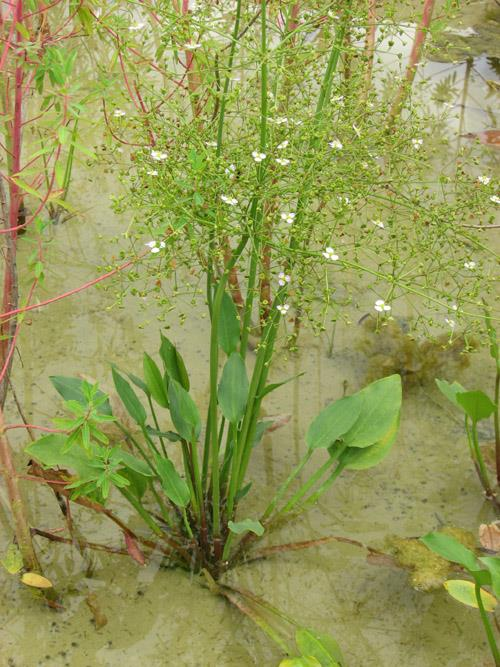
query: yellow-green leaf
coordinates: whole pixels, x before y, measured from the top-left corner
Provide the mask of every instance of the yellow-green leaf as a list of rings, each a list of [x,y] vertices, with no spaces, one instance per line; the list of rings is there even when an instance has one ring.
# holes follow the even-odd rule
[[[15,574],[21,570],[23,566],[23,561],[21,553],[17,545],[15,544],[10,544],[6,551],[5,555],[0,561],[0,562],[7,572],[11,574]]]
[[[27,572],[22,575],[21,580],[24,584],[32,587],[39,588],[43,589],[52,588],[53,585],[50,580],[43,576],[33,572]]]
[[[473,582],[465,580],[449,580],[444,583],[444,585],[447,591],[451,596],[463,604],[471,607],[478,608],[478,603],[475,592],[475,585]],[[497,605],[497,600],[493,595],[481,588],[480,593],[482,602],[486,611],[493,612]]]

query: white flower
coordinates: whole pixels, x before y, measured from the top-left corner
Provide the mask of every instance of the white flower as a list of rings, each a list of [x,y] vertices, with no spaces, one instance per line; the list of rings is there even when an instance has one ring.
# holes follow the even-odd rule
[[[281,287],[285,285],[291,281],[291,277],[283,272],[280,272],[278,276],[278,283]]]
[[[490,197],[490,201],[491,201],[496,204],[500,204],[500,197],[496,195],[494,195]]]
[[[371,223],[376,226],[382,229],[384,229],[384,224],[381,220],[374,219],[370,221],[372,222]]]
[[[449,325],[452,330],[455,329],[456,325],[456,321],[452,319],[448,318],[445,318],[445,323]]]
[[[361,137],[361,132],[359,128],[354,124],[352,124],[352,127],[354,131],[358,137],[358,138]]]
[[[327,259],[333,261],[337,261],[340,257],[337,255],[332,247],[326,247],[325,251],[321,254]]]
[[[420,148],[423,144],[423,139],[412,139],[412,145],[415,150],[419,150]]]
[[[467,261],[465,262],[464,263],[464,268],[465,268],[469,270],[474,270],[476,267],[476,262],[474,261]]]
[[[277,125],[286,124],[290,121],[289,120],[287,117],[279,117],[270,121],[273,122]]]
[[[261,162],[267,157],[265,153],[262,153],[257,151],[253,151],[252,154],[252,156],[255,162],[259,163]]]
[[[216,148],[217,146],[217,141],[208,141],[204,144],[208,147]]]
[[[385,301],[381,299],[379,299],[375,301],[374,309],[378,312],[387,312],[391,310],[391,306],[385,303]]]
[[[113,113],[113,116],[116,118],[122,117],[126,116],[126,112],[120,109],[115,109]]]
[[[143,22],[141,22],[134,25],[128,27],[128,30],[131,31],[137,31],[141,30],[145,27],[145,23]]]
[[[280,143],[277,147],[278,150],[282,150],[286,148],[289,144],[289,142],[288,140],[284,140],[284,141]]]
[[[184,50],[195,50],[201,47],[203,45],[199,43],[189,43],[184,45]]]
[[[152,149],[150,155],[151,153],[151,158],[156,161],[163,161],[167,159],[168,157],[168,153],[160,151],[159,151]]]
[[[291,224],[294,222],[295,216],[296,214],[292,212],[287,213],[283,211],[280,215],[281,219],[282,220],[286,222],[287,224]]]
[[[158,176],[158,171],[156,170],[149,170],[146,172],[148,176]]]
[[[349,205],[350,203],[350,198],[347,196],[338,196],[337,199],[341,204]]]
[[[282,166],[286,166],[290,164],[290,159],[284,158],[276,158],[275,162]]]
[[[220,197],[223,202],[231,206],[235,206],[238,204],[238,200],[235,198],[224,195],[220,195],[222,196]]]
[[[299,126],[303,124],[303,121],[301,120],[294,120],[290,121],[296,126]]]
[[[477,181],[482,184],[484,185],[488,185],[491,181],[491,178],[487,176],[481,175],[477,177]]]
[[[145,242],[145,246],[149,247],[151,252],[151,253],[156,253],[160,252],[160,249],[165,249],[166,245],[164,241],[160,241],[158,245],[157,241],[153,240],[146,243]]]
[[[286,314],[288,311],[290,306],[287,304],[277,305],[277,309],[282,315],[286,315]]]
[[[343,148],[343,145],[341,141],[338,139],[332,139],[334,140],[330,141],[328,145],[333,149],[340,150],[344,149]]]
[[[230,179],[234,179],[235,177],[236,166],[234,164],[230,164],[227,168],[224,169],[225,173]]]

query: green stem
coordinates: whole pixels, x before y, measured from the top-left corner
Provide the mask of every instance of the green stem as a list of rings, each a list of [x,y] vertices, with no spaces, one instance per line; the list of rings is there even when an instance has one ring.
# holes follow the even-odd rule
[[[481,588],[478,582],[475,580],[475,594],[484,628],[485,630],[490,649],[495,662],[495,667],[500,667],[500,653],[498,649],[491,625],[488,619],[481,596]]]
[[[306,494],[334,463],[330,457],[297,491],[278,513],[278,515],[284,514],[290,511]]]
[[[151,396],[148,393],[147,397],[150,409],[156,428],[159,432],[161,431],[157,417],[156,413]],[[169,459],[168,457],[165,444],[162,436],[159,436],[160,441],[161,445],[165,458]]]
[[[290,474],[289,476],[280,487],[275,495],[269,504],[261,518],[261,522],[265,521],[272,513],[282,498],[291,483],[300,473],[312,456],[312,450],[307,450],[305,455],[296,467]]]
[[[500,399],[500,368],[497,363],[495,382],[494,401],[496,405],[494,413],[494,422],[495,444],[496,468],[497,483],[500,484],[500,418],[499,420],[500,407],[499,403]]]
[[[473,421],[471,432],[472,438],[472,442],[476,463],[477,461],[479,475],[484,489],[486,493],[487,497],[492,497],[493,493],[490,484],[487,470],[480,450],[477,432],[477,425]]]

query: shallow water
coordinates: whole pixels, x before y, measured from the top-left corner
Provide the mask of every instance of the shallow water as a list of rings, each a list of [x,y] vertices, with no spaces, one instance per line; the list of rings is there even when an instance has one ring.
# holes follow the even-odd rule
[[[74,549],[39,540],[47,575],[55,583],[66,607],[59,613],[49,612],[13,579],[2,577],[3,590],[0,599],[0,666],[31,667],[41,665],[83,667],[130,665],[177,665],[225,667],[278,664],[281,655],[250,621],[181,572],[161,569],[155,557],[142,569],[128,558],[97,553],[92,574]],[[479,617],[440,592],[424,594],[410,589],[405,571],[367,564],[363,550],[346,544],[330,544],[244,566],[230,573],[229,580],[262,596],[305,625],[336,636],[351,667],[477,667],[491,664]],[[476,532],[478,525],[494,518],[490,508],[482,502],[479,486],[469,460],[461,420],[430,385],[407,391],[399,439],[388,459],[373,471],[344,474],[314,510],[292,525],[270,536],[269,542],[275,544],[336,534],[350,537],[381,548],[387,535],[417,536],[444,524],[455,524]],[[155,351],[159,345],[156,325],[139,329],[147,316],[134,300],[127,300],[123,309],[113,308],[113,291],[89,290],[32,315],[32,331],[25,327],[13,382],[28,416],[36,423],[45,423],[60,404],[47,379],[51,374],[84,375],[109,381],[109,361],[131,370],[141,364],[142,350]],[[255,517],[275,486],[299,459],[307,424],[326,403],[341,396],[346,382],[349,393],[364,384],[369,363],[355,342],[366,335],[362,327],[337,327],[332,358],[327,355],[328,341],[302,333],[299,356],[282,352],[272,372],[277,380],[304,372],[303,376],[270,396],[265,408],[268,414],[292,413],[292,421],[263,440],[250,466],[254,492],[242,512]],[[95,268],[109,252],[109,244],[96,238],[102,229],[122,229],[126,221],[111,213],[107,196],[116,186],[111,175],[89,173],[82,169],[72,194],[77,206],[90,207],[81,221],[55,227],[56,242],[49,252],[46,296],[59,292],[61,285],[76,285],[95,276]],[[190,371],[195,399],[201,408],[207,405],[207,321],[186,304],[187,325],[181,326],[174,311],[169,336],[178,343]],[[490,127],[492,116],[483,109],[495,103],[485,79],[495,75],[485,56],[478,56],[470,75],[465,123],[467,131]],[[52,529],[63,525],[50,491],[29,486],[27,490],[36,527]],[[444,376],[492,392],[493,370],[485,354],[475,354],[470,368],[458,373],[451,367]],[[78,508],[74,512],[76,521],[87,538],[117,546],[122,539],[113,526]],[[429,62],[420,72],[433,86],[453,70],[461,81],[466,66]],[[97,631],[84,598],[94,592],[109,623]],[[477,151],[484,166],[491,170],[497,160],[491,151]],[[10,534],[0,503],[3,540]],[[448,132],[457,132],[460,117],[449,119]],[[353,322],[365,313],[353,312]],[[12,405],[8,416],[17,421]]]

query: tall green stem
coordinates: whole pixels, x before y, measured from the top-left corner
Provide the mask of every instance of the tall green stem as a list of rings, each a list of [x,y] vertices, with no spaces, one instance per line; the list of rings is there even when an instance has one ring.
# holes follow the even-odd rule
[[[475,594],[484,628],[486,633],[491,652],[495,662],[495,667],[500,667],[500,653],[498,649],[491,625],[488,619],[481,596],[481,588],[477,580],[475,583]]]

